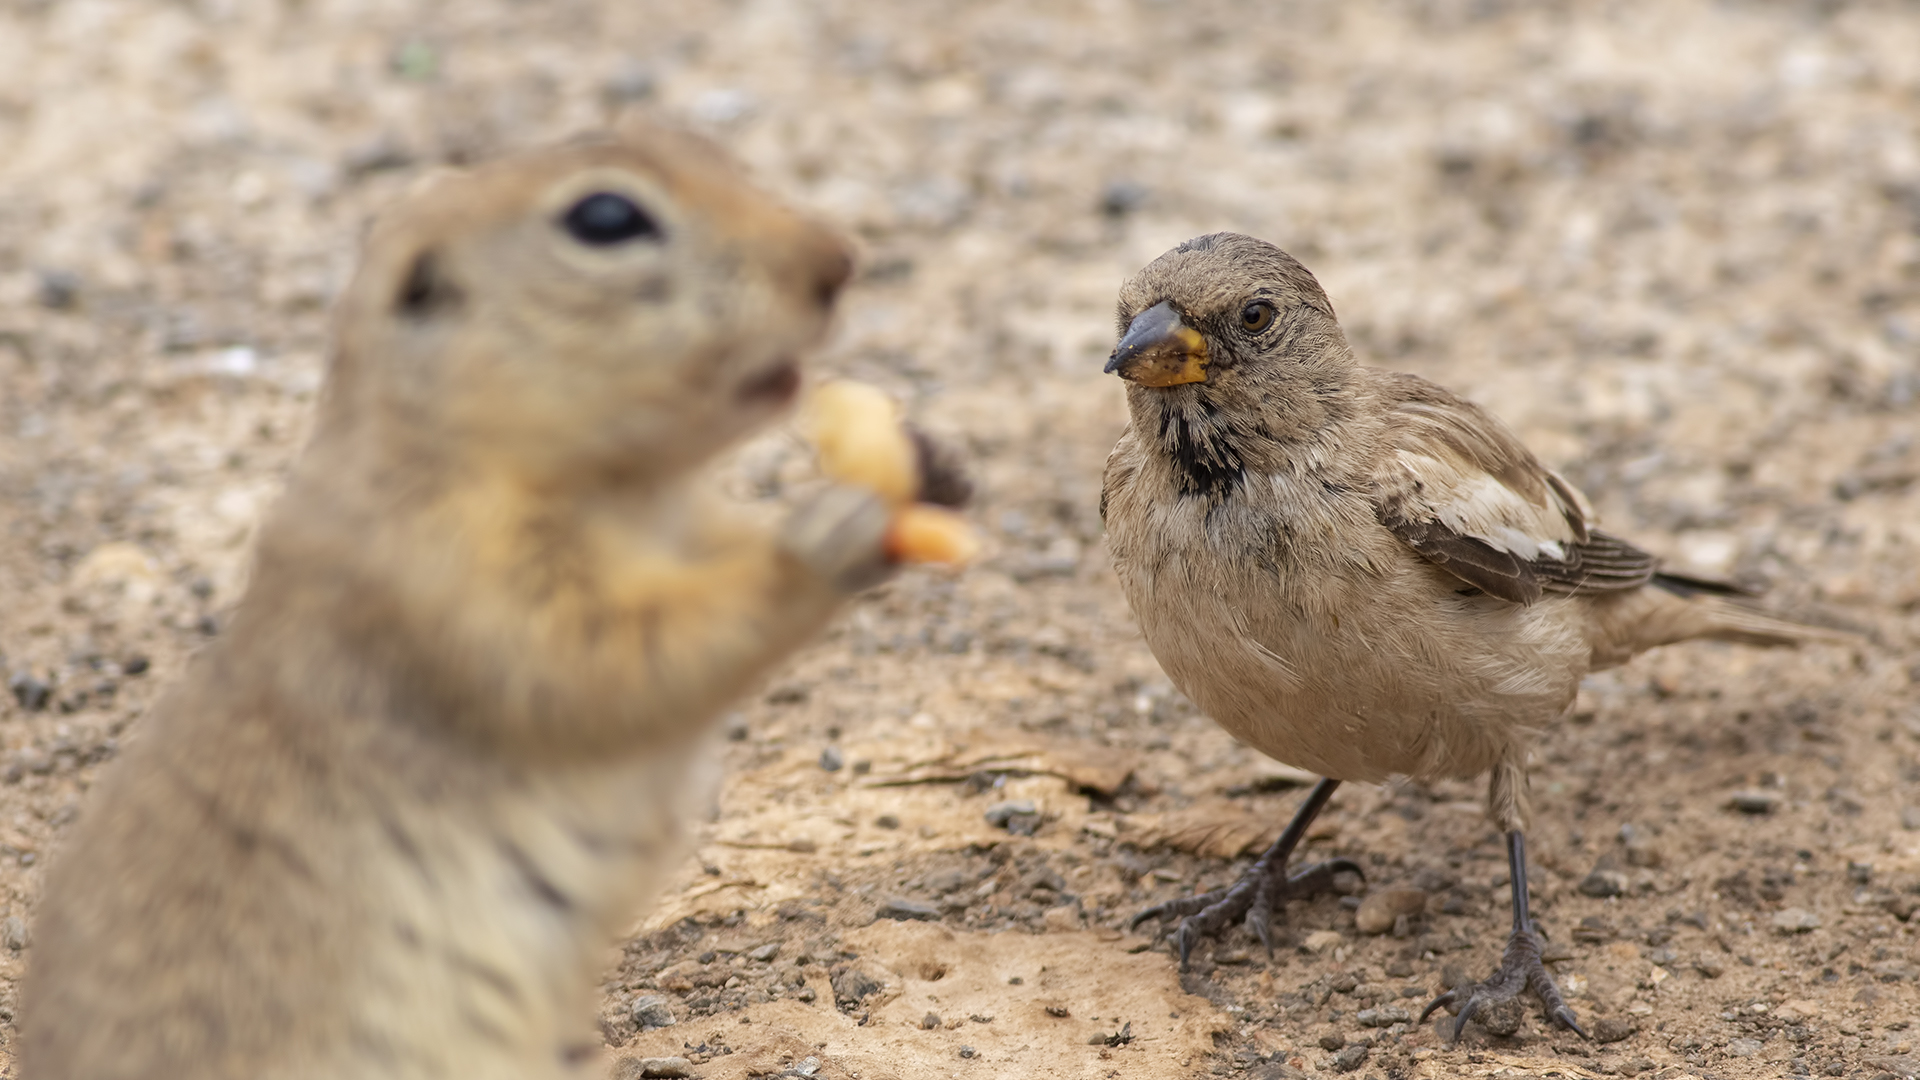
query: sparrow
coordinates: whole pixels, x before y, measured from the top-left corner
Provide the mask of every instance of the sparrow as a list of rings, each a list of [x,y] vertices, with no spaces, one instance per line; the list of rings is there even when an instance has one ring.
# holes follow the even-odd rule
[[[1735,586],[1663,570],[1650,553],[1597,527],[1590,503],[1488,413],[1427,379],[1358,365],[1325,292],[1304,265],[1270,243],[1240,234],[1218,233],[1189,240],[1156,259],[1123,285],[1118,302],[1119,341],[1104,369],[1125,379],[1130,422],[1106,463],[1100,507],[1115,570],[1149,647],[1175,685],[1236,738],[1274,758],[1323,776],[1279,838],[1233,886],[1151,907],[1133,921],[1181,919],[1175,934],[1183,969],[1196,939],[1241,918],[1271,951],[1269,921],[1277,904],[1326,889],[1337,871],[1361,869],[1344,859],[1289,872],[1292,850],[1341,782],[1488,776],[1487,813],[1506,835],[1513,924],[1499,968],[1485,981],[1445,992],[1422,1013],[1456,1007],[1455,1038],[1475,1012],[1529,990],[1553,1020],[1585,1036],[1541,960],[1541,938],[1528,913],[1525,835],[1531,814],[1525,761],[1533,734],[1568,709],[1583,677],[1658,646],[1699,638],[1780,647],[1844,636],[1772,617],[1735,602]]]

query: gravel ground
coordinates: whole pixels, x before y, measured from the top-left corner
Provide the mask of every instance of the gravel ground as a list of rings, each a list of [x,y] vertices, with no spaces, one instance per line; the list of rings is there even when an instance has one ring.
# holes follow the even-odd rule
[[[1920,921],[1920,615],[1920,15],[1897,3],[1121,3],[423,3],[15,0],[0,11],[0,468],[0,1022],[3,1063],[41,874],[97,772],[243,588],[249,530],[302,437],[324,355],[325,315],[369,213],[427,169],[563,137],[640,107],[714,133],[777,188],[857,235],[863,268],[821,367],[882,383],[975,460],[992,556],[962,577],[912,573],[874,595],[729,718],[729,786],[682,881],[610,962],[603,1023],[617,1070],[717,1077],[1504,1076],[1896,1076],[1920,1071]],[[1458,1047],[1406,1019],[1446,980],[1491,969],[1507,924],[1502,849],[1467,783],[1343,789],[1308,848],[1365,864],[1370,892],[1418,890],[1392,930],[1361,933],[1354,894],[1290,906],[1271,961],[1244,935],[1201,948],[1191,974],[1123,925],[1139,906],[1231,879],[1301,797],[1300,778],[1236,745],[1170,689],[1139,639],[1106,562],[1095,505],[1100,467],[1125,418],[1118,382],[1101,375],[1119,282],[1179,239],[1227,227],[1274,239],[1319,273],[1365,359],[1438,379],[1489,406],[1591,495],[1608,524],[1685,567],[1763,584],[1777,610],[1862,631],[1864,645],[1777,654],[1689,644],[1593,679],[1535,756],[1537,906],[1573,1004],[1602,1042],[1546,1029],[1537,1011],[1473,1026]],[[805,455],[784,435],[744,449],[727,474],[742,499],[777,500],[806,479]]]

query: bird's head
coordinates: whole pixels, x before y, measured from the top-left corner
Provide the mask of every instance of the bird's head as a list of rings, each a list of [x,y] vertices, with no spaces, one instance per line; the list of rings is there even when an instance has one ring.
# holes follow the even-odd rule
[[[1242,234],[1216,233],[1186,241],[1143,268],[1121,290],[1118,306],[1119,340],[1104,369],[1139,387],[1161,390],[1203,384],[1225,389],[1287,377],[1286,365],[1308,365],[1347,358],[1346,347],[1329,300],[1311,273],[1295,259],[1269,243]]]

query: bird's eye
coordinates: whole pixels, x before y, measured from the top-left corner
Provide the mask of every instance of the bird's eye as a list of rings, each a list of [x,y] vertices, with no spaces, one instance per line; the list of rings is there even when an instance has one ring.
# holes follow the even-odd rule
[[[561,224],[571,236],[583,243],[592,246],[608,246],[638,239],[659,239],[663,232],[653,218],[627,196],[610,192],[598,192],[579,199],[563,216]]]
[[[1240,315],[1244,329],[1256,333],[1264,330],[1272,324],[1276,315],[1276,308],[1271,303],[1264,301],[1254,301],[1247,304],[1243,309]]]

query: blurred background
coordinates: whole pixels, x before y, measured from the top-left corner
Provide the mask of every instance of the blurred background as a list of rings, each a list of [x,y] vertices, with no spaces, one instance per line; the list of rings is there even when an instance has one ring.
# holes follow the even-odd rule
[[[96,773],[243,587],[249,531],[300,443],[325,356],[326,318],[370,213],[427,170],[561,139],[641,109],[712,134],[773,189],[851,232],[862,266],[819,367],[879,382],[974,460],[993,557],[963,578],[913,574],[862,602],[836,632],[728,718],[731,785],[686,883],[629,941],[605,988],[607,1041],[632,1053],[702,1044],[702,1076],[815,1054],[818,1075],[1289,1075],[1345,1067],[1386,1076],[1474,1074],[1467,1052],[1505,1055],[1503,1068],[1736,1075],[1898,1073],[1919,1016],[1907,886],[1920,883],[1920,659],[1920,13],[1902,2],[1217,2],[797,3],[9,0],[0,4],[0,668],[0,1054],[6,1051],[39,872]],[[1619,1020],[1618,1041],[1581,1046],[1538,1025],[1454,1051],[1403,1019],[1362,1027],[1358,1010],[1492,963],[1505,921],[1499,848],[1467,784],[1342,791],[1315,848],[1371,858],[1373,880],[1430,893],[1411,936],[1366,937],[1334,899],[1294,910],[1277,961],[1230,939],[1181,984],[1168,957],[1118,929],[1139,905],[1228,879],[1291,809],[1297,778],[1236,747],[1170,689],[1140,642],[1106,565],[1096,507],[1101,463],[1126,419],[1117,381],[1101,375],[1120,281],[1175,242],[1223,228],[1273,239],[1319,274],[1364,361],[1421,373],[1486,404],[1593,497],[1607,523],[1684,567],[1766,585],[1774,605],[1868,631],[1869,648],[1776,656],[1689,645],[1590,681],[1571,722],[1544,737],[1535,778],[1545,926],[1572,950],[1561,966],[1581,1014]],[[810,467],[794,440],[776,434],[737,454],[727,481],[744,499],[778,500]],[[940,992],[998,1018],[918,1028]],[[835,973],[862,962],[883,991],[848,996]],[[1767,813],[1728,810],[1729,792],[1764,793]],[[913,957],[951,952],[940,988]],[[1094,1045],[1128,1021],[1140,1040]],[[680,1023],[649,1027],[653,997]]]

